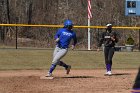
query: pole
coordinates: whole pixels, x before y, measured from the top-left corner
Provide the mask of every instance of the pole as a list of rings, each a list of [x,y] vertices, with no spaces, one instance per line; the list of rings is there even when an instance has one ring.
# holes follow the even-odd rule
[[[98,29],[98,44],[100,40],[99,28]]]
[[[16,27],[16,50],[17,48],[17,25]]]
[[[88,50],[91,50],[90,41],[90,28],[88,28]],[[90,18],[88,18],[88,26],[90,26]]]
[[[140,51],[140,28],[139,30],[139,53]]]
[[[91,44],[90,46],[91,41],[89,40],[91,39],[90,36],[90,27],[89,29],[90,23],[90,19],[92,18],[91,9],[91,0],[87,0],[88,5],[87,9],[88,7],[88,50],[91,50]]]
[[[16,50],[17,48],[17,34],[18,30],[17,32],[18,29],[16,25]],[[18,17],[16,17],[16,23],[18,23]]]

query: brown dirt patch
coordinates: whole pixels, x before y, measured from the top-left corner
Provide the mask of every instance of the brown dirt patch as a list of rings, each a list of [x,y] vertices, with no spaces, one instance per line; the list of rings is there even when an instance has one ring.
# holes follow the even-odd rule
[[[41,76],[47,73],[47,71],[43,70],[28,70],[8,71],[0,71],[0,93],[130,93],[132,87],[136,76],[137,75],[137,71],[136,69],[130,70],[113,70],[113,75],[111,76],[104,76],[104,74],[105,70],[101,69],[91,70],[71,70],[70,75],[65,75],[65,71],[63,70],[57,70],[57,68],[54,72],[54,74],[55,78],[52,80],[41,80],[40,77]]]

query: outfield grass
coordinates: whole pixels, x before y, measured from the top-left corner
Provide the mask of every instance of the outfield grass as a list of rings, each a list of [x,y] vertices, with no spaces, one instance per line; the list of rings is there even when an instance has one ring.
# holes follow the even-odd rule
[[[0,49],[0,70],[8,70],[25,69],[47,69],[49,68],[51,63],[53,50],[47,50],[39,49],[41,50],[27,49]],[[94,69],[103,68],[105,67],[104,62],[104,58],[103,53],[102,51],[98,52],[94,51],[69,51],[68,53],[62,60],[68,64],[72,65],[72,68],[75,69]],[[140,65],[140,52],[116,52],[113,59],[113,68],[118,69],[129,69],[138,68]],[[60,69],[60,67],[57,68]]]

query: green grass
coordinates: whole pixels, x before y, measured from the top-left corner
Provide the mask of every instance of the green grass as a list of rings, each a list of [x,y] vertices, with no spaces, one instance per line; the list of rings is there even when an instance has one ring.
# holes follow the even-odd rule
[[[53,50],[47,50],[39,49],[41,50],[29,49],[0,49],[0,70],[6,70],[29,69],[47,69],[50,67],[51,63]],[[103,68],[105,67],[104,63],[104,59],[103,52],[89,51],[69,51],[68,53],[62,60],[68,64],[72,65],[72,68],[75,69],[94,69]],[[140,52],[116,52],[113,59],[113,68],[118,69],[129,69],[138,68],[140,65]],[[60,69],[60,67],[57,68]]]

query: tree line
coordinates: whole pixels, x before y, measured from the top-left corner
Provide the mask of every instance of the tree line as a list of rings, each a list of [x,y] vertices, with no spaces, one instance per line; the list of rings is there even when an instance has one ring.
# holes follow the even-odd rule
[[[74,25],[87,25],[87,0],[0,0],[0,23],[10,24],[14,23],[29,24],[50,24],[61,25],[65,19],[71,19],[74,23]],[[140,20],[139,16],[125,16],[125,0],[91,0],[92,11],[91,25],[96,26],[104,26],[108,23],[114,24],[112,25],[114,26],[139,26],[140,24]],[[25,46],[25,42],[23,42],[25,38],[31,39],[29,43],[28,41],[29,46],[33,46],[37,45],[40,47],[51,47],[54,45],[53,40],[54,33],[56,32],[57,28],[34,27],[33,27],[18,27],[18,38],[23,38],[21,42],[20,39],[19,40],[20,44]],[[10,45],[14,45],[15,39],[15,33],[16,27],[7,27],[1,26],[0,29],[0,40],[2,44]],[[131,29],[132,30],[126,29],[128,30],[120,29],[115,29],[113,30],[117,31],[120,38],[120,40],[119,44],[122,45],[125,43],[126,38],[130,35],[134,38],[136,46],[137,45],[138,45],[139,36],[138,31]],[[79,40],[78,46],[83,48],[87,47],[87,29],[77,28],[74,30],[77,32],[78,38],[78,42]],[[98,42],[100,32],[104,31],[104,29],[91,29],[91,39],[92,47],[95,47],[97,42]]]

